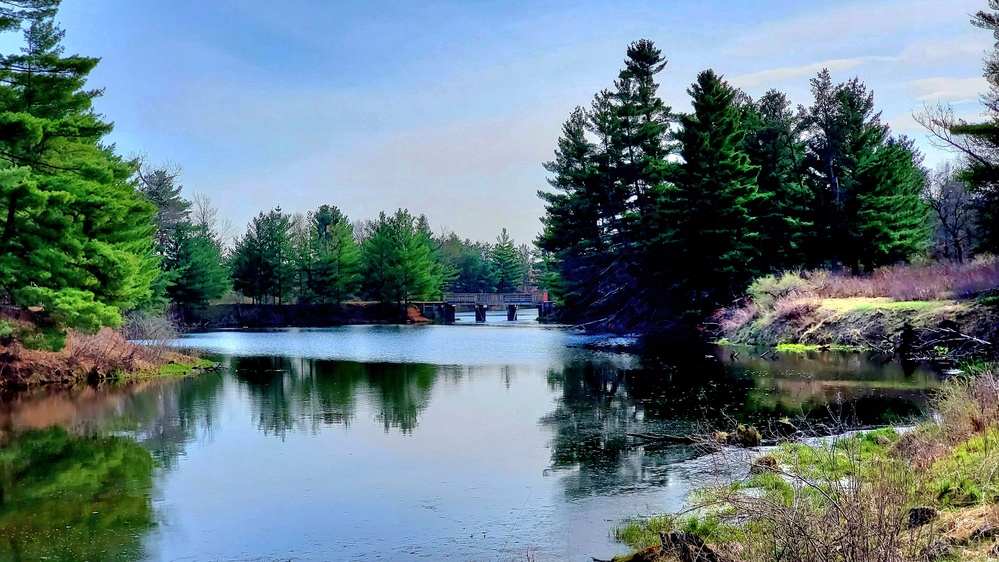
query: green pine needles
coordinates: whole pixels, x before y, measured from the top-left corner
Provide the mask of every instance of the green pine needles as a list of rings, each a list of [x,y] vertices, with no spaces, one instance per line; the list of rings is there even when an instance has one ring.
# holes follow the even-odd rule
[[[610,329],[653,331],[692,324],[741,295],[751,279],[760,274],[803,267],[850,268],[855,274],[922,255],[927,246],[930,222],[922,195],[927,181],[920,155],[907,138],[893,136],[874,110],[873,96],[857,78],[837,85],[825,70],[812,81],[813,105],[795,111],[785,95],[773,89],[755,101],[710,70],[702,71],[689,89],[693,112],[677,115],[658,98],[656,78],[667,62],[650,40],[640,40],[628,46],[627,58],[612,90],[599,91],[589,109],[577,108],[564,124],[553,161],[546,164],[551,190],[538,192],[546,206],[543,231],[536,242],[542,254],[547,284],[565,305],[567,320]]]

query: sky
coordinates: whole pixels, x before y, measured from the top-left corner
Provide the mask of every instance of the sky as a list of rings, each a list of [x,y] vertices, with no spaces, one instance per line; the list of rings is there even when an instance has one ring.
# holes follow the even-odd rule
[[[67,52],[102,58],[87,85],[105,90],[95,107],[116,125],[110,139],[124,155],[144,155],[147,163],[180,165],[185,195],[204,192],[241,234],[254,214],[279,206],[287,212],[306,212],[324,204],[336,205],[352,219],[366,219],[401,208],[427,215],[435,231],[450,230],[462,237],[492,242],[503,227],[519,242],[530,242],[538,233],[544,208],[536,193],[547,186],[543,163],[552,159],[562,124],[576,105],[588,106],[597,90],[611,87],[632,40],[651,38],[671,62],[659,76],[661,96],[677,111],[690,110],[687,90],[699,71],[711,68],[756,98],[772,87],[786,92],[797,105],[810,103],[809,78],[828,67],[837,83],[857,76],[874,91],[876,105],[895,133],[913,136],[932,167],[950,156],[932,147],[911,114],[939,101],[951,103],[957,114],[973,121],[982,115],[978,96],[988,88],[981,71],[983,54],[995,44],[990,33],[971,26],[969,14],[987,7],[986,0],[659,0],[633,2],[517,0],[508,1],[222,0],[64,0],[59,16]]]

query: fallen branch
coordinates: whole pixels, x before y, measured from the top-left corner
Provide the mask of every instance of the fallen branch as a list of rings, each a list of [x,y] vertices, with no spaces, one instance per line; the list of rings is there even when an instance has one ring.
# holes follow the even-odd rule
[[[626,433],[627,436],[652,441],[680,444],[697,444],[703,441],[695,438],[683,436],[678,436],[667,434],[656,435],[640,433]]]

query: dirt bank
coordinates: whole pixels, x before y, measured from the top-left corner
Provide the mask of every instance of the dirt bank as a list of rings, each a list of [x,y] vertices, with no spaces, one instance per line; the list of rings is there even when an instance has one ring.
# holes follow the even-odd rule
[[[999,262],[990,259],[960,266],[900,266],[879,270],[870,275],[854,276],[823,272],[791,272],[759,278],[749,288],[745,297],[737,305],[718,311],[706,324],[707,331],[714,337],[729,343],[759,346],[838,346],[898,351],[906,346],[965,354],[973,348],[980,354],[994,354],[999,346]]]
[[[15,389],[54,383],[70,384],[75,382],[134,378],[162,375],[181,375],[206,366],[211,363],[164,347],[141,345],[129,342],[116,330],[103,328],[95,334],[88,334],[73,330],[63,331],[49,325],[30,311],[3,308],[0,314],[0,388]]]
[[[954,330],[961,334],[991,342],[999,341],[999,310],[973,301],[933,301],[895,302],[882,298],[838,298],[819,299],[811,297],[779,301],[776,306],[764,309],[752,303],[720,312],[715,319],[719,337],[729,343],[771,347],[795,345],[884,349],[897,347],[907,325],[916,333],[928,333],[943,329]]]

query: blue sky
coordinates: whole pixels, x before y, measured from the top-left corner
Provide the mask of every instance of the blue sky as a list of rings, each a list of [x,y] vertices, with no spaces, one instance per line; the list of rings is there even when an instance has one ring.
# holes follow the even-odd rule
[[[445,227],[471,239],[491,240],[505,226],[518,241],[529,242],[539,230],[543,206],[534,193],[546,187],[543,162],[551,158],[562,123],[575,105],[588,105],[595,91],[610,86],[622,64],[627,43],[639,38],[652,38],[671,61],[660,77],[662,97],[678,111],[690,108],[686,90],[701,69],[712,68],[755,97],[773,87],[785,91],[795,103],[809,104],[808,79],[827,66],[839,82],[858,75],[875,93],[876,104],[896,132],[916,137],[931,166],[948,156],[931,148],[910,115],[925,103],[952,102],[958,114],[975,120],[981,114],[977,96],[987,88],[980,71],[983,53],[992,46],[992,35],[969,25],[969,14],[986,6],[985,0],[871,0],[801,1],[661,0],[645,2],[464,1],[406,2],[291,0],[284,2],[252,0],[64,0],[60,15],[68,51],[102,58],[89,83],[106,91],[96,107],[117,125],[111,138],[123,154],[145,153],[151,163],[172,162],[182,166],[184,191],[207,193],[240,233],[255,213],[280,205],[285,211],[302,212],[333,203],[355,220],[402,207],[427,215],[435,229]]]

